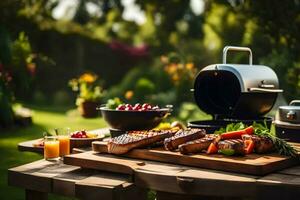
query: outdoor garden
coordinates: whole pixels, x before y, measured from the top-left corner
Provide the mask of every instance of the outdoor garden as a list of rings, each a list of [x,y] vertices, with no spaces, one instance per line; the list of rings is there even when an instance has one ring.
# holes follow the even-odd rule
[[[173,0],[165,1],[155,0],[149,1],[133,0],[0,0],[0,150],[2,154],[0,161],[0,199],[24,199],[24,191],[20,188],[8,186],[8,169],[44,158],[42,154],[27,152],[20,152],[17,147],[20,142],[41,138],[47,132],[52,132],[57,128],[69,127],[72,131],[104,128],[109,126],[96,108],[104,104],[114,109],[120,105],[127,104],[145,103],[161,107],[172,105],[171,115],[160,126],[169,126],[174,120],[186,127],[188,121],[213,119],[212,116],[201,110],[195,102],[193,90],[195,80],[200,70],[211,64],[222,63],[222,51],[226,45],[248,47],[253,51],[253,64],[269,66],[278,75],[279,88],[283,90],[269,115],[273,117],[279,105],[287,105],[291,100],[300,99],[300,2],[296,0],[278,1],[264,0],[260,1],[240,0],[193,0],[185,1]],[[248,54],[242,53],[229,53],[227,63],[248,64]],[[48,199],[70,199],[60,196],[50,195]],[[154,199],[153,193],[148,193],[149,199]],[[124,107],[123,110],[132,108]]]

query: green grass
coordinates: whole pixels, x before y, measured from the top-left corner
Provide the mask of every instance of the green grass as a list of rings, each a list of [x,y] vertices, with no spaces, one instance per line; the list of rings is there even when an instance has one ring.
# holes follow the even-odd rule
[[[35,153],[25,152],[19,152],[17,149],[17,144],[20,142],[37,138],[42,137],[42,133],[47,130],[53,130],[54,128],[65,127],[70,127],[72,130],[85,129],[89,130],[99,128],[106,126],[105,122],[101,118],[89,119],[84,119],[78,115],[79,114],[75,111],[66,112],[66,108],[42,107],[36,107],[30,106],[33,110],[33,119],[34,123],[32,126],[24,128],[14,128],[7,130],[0,130],[0,150],[1,154],[0,165],[0,199],[12,199],[10,200],[25,199],[24,190],[15,187],[11,187],[7,185],[7,169],[37,160],[42,158],[42,156]],[[51,194],[49,199],[66,199],[52,195]]]

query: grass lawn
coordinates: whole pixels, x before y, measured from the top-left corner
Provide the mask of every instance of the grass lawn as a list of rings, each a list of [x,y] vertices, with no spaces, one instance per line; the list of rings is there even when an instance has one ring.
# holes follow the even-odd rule
[[[76,111],[66,112],[68,110],[65,108],[39,107],[32,107],[33,111],[33,119],[34,123],[32,126],[24,128],[14,128],[7,130],[0,130],[0,152],[2,153],[2,157],[0,160],[0,199],[8,199],[12,200],[23,199],[25,198],[24,194],[24,190],[18,188],[12,187],[7,186],[7,169],[16,166],[31,162],[42,158],[42,156],[35,153],[23,152],[19,152],[17,149],[17,143],[24,141],[39,138],[45,130],[53,130],[54,128],[65,127],[69,127],[73,130],[84,129],[88,130],[93,129],[100,128],[106,126],[105,122],[101,118],[91,119],[84,119],[79,116]],[[67,199],[51,195],[50,195],[48,199]]]

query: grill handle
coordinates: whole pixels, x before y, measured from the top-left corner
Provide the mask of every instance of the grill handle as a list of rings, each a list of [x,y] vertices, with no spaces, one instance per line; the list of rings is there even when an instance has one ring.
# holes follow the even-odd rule
[[[226,64],[227,56],[227,52],[230,51],[244,51],[249,52],[249,65],[252,65],[252,62],[253,58],[251,49],[247,47],[230,46],[225,46],[223,49],[223,64]]]
[[[300,100],[293,100],[288,104],[291,106],[300,106]]]
[[[264,92],[277,93],[281,93],[284,91],[281,89],[273,89],[259,88],[248,88],[248,91],[253,92]]]

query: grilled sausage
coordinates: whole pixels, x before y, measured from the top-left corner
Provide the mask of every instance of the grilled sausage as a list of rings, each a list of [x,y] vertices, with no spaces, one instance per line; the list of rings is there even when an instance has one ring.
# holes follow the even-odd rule
[[[164,139],[164,145],[166,150],[170,150],[171,151],[177,149],[179,145],[187,142],[193,140],[198,139],[204,137],[206,133],[204,129],[202,129],[188,128],[190,129],[180,130],[172,137]]]
[[[179,145],[179,149],[180,153],[185,154],[189,154],[201,152],[204,150],[207,150],[210,144],[215,141],[216,136],[211,134],[212,135],[207,135],[203,138],[191,141],[188,142],[181,145]]]
[[[268,153],[274,151],[274,145],[272,140],[271,139],[271,138],[265,136],[249,135],[243,135],[242,138],[244,140],[250,139],[253,140],[254,144],[254,151],[259,154]]]

